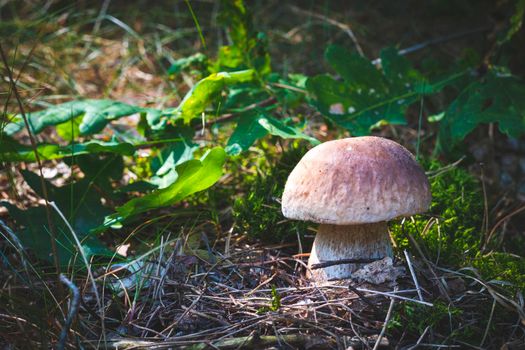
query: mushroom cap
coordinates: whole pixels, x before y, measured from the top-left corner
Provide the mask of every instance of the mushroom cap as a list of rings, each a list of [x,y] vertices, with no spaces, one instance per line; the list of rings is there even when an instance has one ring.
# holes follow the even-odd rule
[[[431,201],[430,187],[427,177],[410,152],[399,144],[386,138],[368,136],[366,137],[356,137],[326,142],[309,150],[292,171],[287,180],[282,199],[282,211],[285,217],[300,220],[306,220],[324,224],[344,225],[370,223],[385,221],[402,216],[407,216],[427,210]]]

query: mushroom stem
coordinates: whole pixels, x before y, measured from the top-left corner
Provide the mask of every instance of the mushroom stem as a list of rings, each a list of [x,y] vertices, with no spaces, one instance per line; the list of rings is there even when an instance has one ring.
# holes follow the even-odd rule
[[[312,249],[308,263],[309,268],[316,264],[328,261],[336,261],[346,259],[381,259],[385,257],[392,257],[393,254],[386,222],[378,222],[378,223],[351,225],[338,225],[324,224],[320,225]],[[311,270],[307,273],[309,278],[318,282],[336,279],[343,279],[351,277],[352,273],[362,267],[365,264],[340,264],[333,266]]]

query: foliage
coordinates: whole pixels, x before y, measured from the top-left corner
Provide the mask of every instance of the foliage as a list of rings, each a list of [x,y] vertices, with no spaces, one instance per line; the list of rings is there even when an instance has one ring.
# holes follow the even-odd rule
[[[93,190],[94,182],[92,177],[88,176],[82,180],[58,188],[45,180],[49,200],[55,203],[68,221],[82,244],[85,255],[89,258],[95,255],[113,256],[113,252],[109,250],[95,237],[89,235],[90,230],[103,222],[103,218],[111,212],[109,208],[102,205],[100,194]],[[49,226],[45,205],[41,205],[22,210],[13,205],[6,202],[0,204],[7,208],[9,212],[19,225],[24,227],[19,236],[22,243],[33,251],[37,257],[52,262],[51,249],[51,241],[54,230],[56,234],[56,240],[61,266],[65,268],[76,256],[79,249],[76,245],[71,235],[73,234],[56,212],[50,209],[53,228]],[[29,171],[22,171],[25,180],[36,193],[43,197],[43,191],[41,181],[38,175]],[[73,264],[80,264],[82,259],[76,259]]]
[[[392,48],[383,50],[381,56],[382,71],[378,70],[369,60],[357,54],[338,46],[328,46],[325,55],[328,62],[341,77],[344,81],[338,81],[328,75],[321,75],[309,79],[306,86],[313,97],[315,106],[325,115],[357,136],[369,134],[370,128],[377,127],[382,123],[405,124],[405,113],[407,106],[417,100],[422,93],[434,92],[435,88],[425,82],[421,74],[411,67],[407,59],[399,55],[396,50]]]
[[[56,144],[51,144],[39,143],[36,149],[40,160],[50,160],[70,157],[87,154],[108,153],[112,153],[129,156],[133,155],[135,151],[135,147],[131,144],[126,142],[119,142],[115,140],[107,142],[96,140],[91,140],[84,143],[76,143],[65,146],[61,146]],[[10,137],[4,136],[0,145],[0,161],[12,161],[35,162],[36,158],[35,150],[31,147],[19,143]]]
[[[236,155],[248,149],[258,139],[263,137],[268,134],[280,137],[284,139],[303,139],[308,140],[311,144],[315,145],[320,142],[314,138],[303,133],[297,128],[287,125],[283,122],[264,113],[255,112],[253,113],[246,113],[240,117],[235,130],[228,141],[228,145],[226,149],[229,154]]]
[[[461,309],[448,305],[440,301],[436,301],[432,307],[414,303],[406,303],[398,304],[394,310],[393,315],[388,325],[389,330],[402,330],[417,334],[422,334],[427,326],[433,329],[444,328],[452,328],[454,324],[458,325],[460,321],[459,317],[462,313]]]
[[[442,150],[448,152],[456,145],[478,125],[482,123],[498,123],[500,131],[514,137],[518,137],[525,134],[525,102],[522,97],[525,92],[525,86],[521,80],[500,68],[492,68],[485,76],[469,84],[449,106],[440,124],[440,131],[438,140],[439,146]]]
[[[75,119],[78,117],[82,117],[78,127],[78,135],[91,135],[100,132],[110,121],[136,113],[145,113],[149,115],[148,119],[152,119],[152,115],[162,114],[161,111],[133,106],[122,102],[105,99],[101,100],[87,99],[67,102],[47,108],[41,111],[28,113],[26,115],[32,133],[37,134],[44,130],[46,127],[59,125]],[[25,127],[22,114],[15,115],[11,122],[5,126],[3,131],[8,135],[12,135],[23,130]]]
[[[288,175],[307,150],[302,144],[292,143],[290,148],[277,159],[272,159],[270,155],[269,164],[261,164],[256,176],[245,180],[246,192],[236,199],[233,208],[233,216],[236,224],[242,232],[267,242],[278,242],[295,240],[297,233],[304,234],[307,230],[307,223],[294,220],[285,220],[282,215],[279,201],[282,195]]]
[[[338,46],[329,46],[325,54],[327,61],[344,81],[335,79],[328,75],[319,75],[308,79],[306,86],[312,97],[312,102],[321,113],[357,136],[369,134],[371,130],[386,123],[395,124],[404,124],[406,111],[411,104],[424,98],[431,98],[439,93],[444,87],[453,86],[459,90],[457,98],[444,110],[436,110],[429,119],[430,122],[440,121],[438,144],[438,151],[448,153],[462,140],[480,124],[497,122],[502,132],[514,137],[518,137],[525,134],[525,105],[520,97],[525,93],[525,85],[522,80],[512,75],[507,69],[491,66],[486,74],[481,74],[473,67],[459,70],[455,69],[436,80],[432,80],[412,67],[409,61],[392,48],[382,50],[380,56],[381,70],[377,69],[368,59]]]
[[[160,208],[172,205],[192,194],[203,190],[213,185],[221,177],[226,155],[222,148],[218,147],[209,151],[199,160],[189,160],[180,164],[175,167],[177,178],[170,186],[150,193],[142,197],[132,199],[121,206],[116,208],[116,213],[106,217],[103,225],[99,227],[96,231],[103,230],[109,227],[120,227],[123,221],[131,217],[145,212],[149,210]]]
[[[241,0],[221,1],[219,19],[228,34],[228,45],[220,47],[215,56],[200,52],[174,60],[167,72],[173,79],[190,71],[192,78],[199,78],[176,107],[162,108],[142,107],[108,99],[83,99],[70,101],[26,114],[32,134],[38,134],[52,125],[67,144],[39,143],[36,149],[10,138],[25,128],[23,115],[9,114],[10,122],[4,126],[0,146],[0,160],[4,162],[35,162],[37,152],[41,160],[63,159],[69,164],[78,164],[86,178],[70,181],[70,187],[88,190],[95,186],[102,192],[98,197],[81,197],[79,206],[107,200],[116,208],[113,214],[106,213],[90,218],[90,230],[97,232],[118,227],[149,211],[171,206],[192,194],[208,188],[220,179],[227,155],[233,157],[233,164],[255,145],[269,154],[267,144],[286,138],[286,145],[294,145],[279,158],[274,154],[265,155],[276,166],[261,165],[260,169],[249,169],[260,175],[246,179],[244,195],[236,198],[233,208],[234,219],[239,228],[255,237],[270,241],[286,240],[306,230],[306,224],[282,220],[279,201],[288,174],[305,151],[298,141],[304,140],[315,146],[319,141],[306,130],[315,130],[316,125],[303,112],[306,105],[313,106],[326,117],[354,135],[364,135],[385,124],[405,124],[407,112],[413,103],[440,98],[445,102],[430,108],[428,122],[438,124],[437,150],[449,154],[480,124],[497,122],[501,131],[515,137],[525,134],[525,106],[520,96],[525,95],[525,84],[504,68],[493,65],[479,66],[479,62],[461,63],[437,74],[417,68],[394,47],[383,49],[378,60],[373,61],[341,46],[329,45],[324,56],[337,75],[323,74],[309,77],[301,74],[281,74],[272,70],[266,34],[256,31],[250,11]],[[430,211],[439,219],[424,235],[419,235],[427,221],[424,217],[391,226],[395,237],[401,247],[408,245],[407,234],[414,236],[432,258],[451,264],[460,263],[463,256],[474,257],[481,241],[481,204],[479,187],[475,180],[459,169],[454,169],[431,178],[434,200]],[[111,141],[96,139],[109,122],[134,114],[141,116],[137,128],[139,135],[130,140],[117,133]],[[509,41],[520,28],[523,14],[523,1],[518,1],[516,13],[510,20],[509,27],[499,45]],[[132,182],[117,185],[125,170],[135,170],[140,175]],[[137,150],[144,147],[150,150],[149,156],[137,162]],[[199,130],[211,125],[210,137],[201,137]],[[436,162],[427,164],[432,172],[440,166]],[[443,90],[453,98],[443,99]],[[134,163],[124,157],[135,157]],[[74,221],[76,213],[68,213]]]
[[[279,310],[281,306],[281,298],[275,286],[272,286],[271,291],[271,302],[269,306],[265,306],[258,309],[256,313],[264,313],[270,311],[271,311],[275,312]]]

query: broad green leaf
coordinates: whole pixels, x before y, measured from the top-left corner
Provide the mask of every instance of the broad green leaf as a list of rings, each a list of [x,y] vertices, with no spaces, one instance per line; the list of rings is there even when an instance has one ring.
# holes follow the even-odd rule
[[[204,112],[207,106],[213,102],[220,94],[223,89],[228,85],[242,83],[252,81],[255,77],[253,69],[228,73],[225,72],[215,73],[200,81],[189,91],[177,109],[177,116],[183,119],[185,123],[189,123],[193,118],[200,117],[202,112]]]
[[[341,75],[346,84],[350,87],[357,89],[359,88],[364,89],[372,87],[377,90],[384,91],[386,90],[386,83],[385,79],[379,70],[367,59],[356,53],[352,53],[345,48],[335,45],[331,45],[327,47],[325,54],[325,58],[336,72]]]
[[[39,144],[37,147],[38,154],[41,160],[46,160],[59,159],[86,154],[107,153],[112,153],[129,156],[133,155],[135,150],[134,146],[128,143],[115,141],[115,140],[107,142],[95,140],[92,140],[87,142],[63,146],[52,144]],[[23,145],[8,137],[4,136],[0,143],[0,160],[5,161],[19,161],[32,162],[36,161],[35,152],[31,146]]]
[[[50,263],[54,261],[52,253],[51,239],[52,235],[48,225],[46,209],[43,205],[22,210],[7,202],[0,202],[0,206],[4,206],[20,228],[17,232],[17,235],[24,247],[32,250],[37,257]],[[78,248],[69,230],[57,213],[53,211],[51,215],[54,225],[54,229],[57,235],[56,240],[56,245],[58,252],[60,266],[65,269],[74,260],[75,265],[82,266],[82,259],[77,256]],[[92,236],[79,235],[83,251],[89,259],[93,256],[103,256],[110,257],[115,254],[104,246],[100,240]]]
[[[56,187],[44,179],[49,200],[55,203],[73,228],[82,245],[82,249],[88,258],[94,255],[101,256],[109,256],[114,255],[95,237],[89,236],[88,232],[93,228],[99,226],[110,211],[102,205],[100,195],[93,189],[91,180],[86,178],[62,187]],[[51,235],[45,206],[38,206],[22,210],[6,202],[0,204],[7,208],[9,213],[21,228],[19,232],[19,237],[23,245],[31,250],[41,259],[53,262],[51,243]],[[59,254],[59,262],[62,267],[66,267],[77,254],[79,249],[63,219],[51,208],[51,217],[56,235],[56,244]],[[41,179],[37,174],[25,170],[20,171],[28,185],[39,195],[43,196]],[[82,265],[82,259],[77,258],[74,265]]]
[[[449,151],[481,123],[498,123],[500,131],[514,137],[519,137],[525,134],[525,84],[522,80],[496,69],[489,72],[483,80],[474,82],[465,89],[456,100],[451,103],[441,121],[438,142],[438,150]]]
[[[79,131],[80,135],[90,135],[101,131],[110,121],[137,113],[146,113],[149,119],[152,123],[152,127],[157,127],[160,122],[160,117],[164,115],[170,115],[170,111],[163,111],[135,106],[117,101],[105,99],[99,100],[87,99],[85,100],[72,101],[53,106],[47,109],[35,112],[27,113],[28,122],[33,133],[37,134],[47,127],[66,123],[74,119]],[[21,115],[17,115],[11,123],[7,124],[4,130],[7,135],[12,135],[24,129],[25,125]],[[65,125],[60,129],[63,131],[68,127]]]
[[[277,119],[259,112],[242,115],[234,132],[230,138],[226,150],[230,155],[236,155],[248,149],[256,140],[269,134],[286,139],[304,139],[315,145],[319,143],[318,140],[301,132],[300,130],[292,126],[285,125],[283,122]]]
[[[117,154],[111,154],[97,155],[86,154],[68,160],[79,166],[85,177],[81,180],[88,182],[92,188],[96,188],[97,191],[107,199],[116,200],[120,199],[114,192],[112,182],[120,180],[122,178],[124,171],[124,162],[123,157]]]
[[[314,145],[319,144],[319,141],[313,137],[310,136],[303,133],[298,129],[294,127],[286,125],[281,121],[277,119],[267,116],[269,117],[259,119],[259,124],[264,128],[272,135],[287,139],[304,139],[308,141]]]
[[[401,56],[393,49],[386,49],[381,52],[381,60],[382,70],[378,69],[367,60],[358,55],[338,46],[328,46],[326,53],[326,58],[330,64],[343,79],[343,81],[336,80],[328,75],[321,75],[308,79],[306,86],[313,99],[313,103],[319,110],[323,114],[349,130],[355,135],[365,135],[369,133],[371,128],[384,123],[399,124],[405,124],[405,112],[408,106],[419,99],[421,95],[437,92],[451,81],[447,80],[430,85],[410,64],[405,58]]]
[[[193,159],[180,164],[176,168],[178,176],[177,180],[169,186],[163,189],[158,190],[139,198],[132,199],[117,209],[116,213],[106,217],[104,224],[98,227],[94,232],[99,232],[112,226],[117,227],[125,220],[131,217],[145,212],[149,210],[170,206],[190,195],[208,188],[218,181],[222,174],[222,168],[226,158],[226,153],[222,148],[216,147],[209,151],[199,160]]]
[[[45,180],[46,187],[49,200],[55,202],[58,207],[73,227],[78,235],[83,237],[93,228],[98,226],[104,221],[104,217],[110,213],[110,210],[102,205],[100,194],[94,189],[92,180],[87,178],[78,181],[61,187],[57,187]],[[43,197],[42,183],[40,177],[36,174],[26,170],[21,171],[26,182],[39,196]]]
[[[78,125],[78,132],[82,135],[91,135],[99,132],[112,120],[138,113],[145,116],[145,120],[153,131],[165,129],[169,118],[173,122],[180,118],[189,123],[193,118],[200,117],[202,112],[217,98],[226,86],[253,81],[256,73],[252,70],[244,70],[230,73],[225,72],[215,73],[201,80],[190,90],[177,108],[171,108],[164,110],[159,110],[151,108],[143,108],[112,100],[95,100],[91,99],[66,102],[38,112],[27,113],[28,122],[33,133],[37,134],[47,127],[63,124],[74,120]],[[21,115],[13,117],[13,121],[5,126],[4,131],[7,135],[12,135],[24,129],[25,125]],[[66,137],[75,135],[65,135],[66,125],[60,127],[61,131]]]
[[[94,103],[84,104],[84,115],[82,122],[79,126],[79,130],[81,134],[86,135],[98,133],[106,126],[108,122],[119,118],[141,112],[144,110],[139,107],[116,101],[108,100],[98,100]],[[91,102],[94,100],[88,100]]]
[[[226,148],[226,152],[231,155],[237,155],[246,150],[257,140],[267,135],[268,131],[261,125],[259,123],[260,114],[256,112],[256,113],[245,114],[239,117],[236,127],[229,140]]]
[[[82,115],[79,116],[61,124],[58,124],[56,127],[57,134],[63,139],[69,142],[75,141],[80,135],[80,130],[79,128],[82,122]]]
[[[184,162],[194,158],[194,152],[199,148],[197,143],[193,143],[194,131],[191,127],[185,126],[178,126],[173,136],[177,136],[179,141],[173,143],[161,150],[160,154],[151,161],[151,170],[155,173],[148,182],[158,188],[164,188],[169,186],[177,179],[178,175],[176,171],[176,166]]]

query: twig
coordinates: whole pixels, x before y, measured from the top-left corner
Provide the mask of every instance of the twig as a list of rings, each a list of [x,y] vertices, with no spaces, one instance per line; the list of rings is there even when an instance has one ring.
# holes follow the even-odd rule
[[[506,215],[497,222],[493,227],[489,233],[482,249],[484,252],[493,235],[497,229],[502,224],[511,217],[525,210],[525,205],[524,205]]]
[[[412,299],[395,294],[388,292],[383,292],[372,290],[361,288],[357,288],[355,289],[362,292],[366,292],[386,296],[392,298],[396,298],[402,300],[409,301],[424,305],[433,307],[434,305],[431,303],[424,301],[423,301]]]
[[[350,259],[332,260],[314,264],[311,267],[312,271],[314,269],[318,269],[333,266],[347,264],[366,264],[381,260],[384,258],[373,258],[367,259],[369,258],[365,259]]]
[[[426,334],[430,328],[430,326],[427,326],[421,335],[418,339],[416,343],[417,344],[415,344],[407,349],[405,350],[413,350],[417,348],[420,345]]]
[[[377,311],[378,311],[382,310],[374,304],[370,299],[359,290],[351,285],[350,283],[348,286],[348,289],[356,294],[367,304]]]
[[[354,44],[359,54],[364,57],[364,52],[359,43],[356,36],[352,30],[349,25],[340,22],[319,13],[307,11],[291,4],[290,7],[294,12],[299,13],[305,14],[326,22],[340,29],[346,33],[350,38]]]
[[[394,305],[396,299],[392,298],[386,315],[383,327],[379,335],[373,348],[373,350],[377,350],[378,349],[381,342],[382,337],[383,337],[387,327],[388,323],[390,320]]]
[[[494,298],[490,314],[489,319],[487,323],[483,337],[479,346],[481,348],[483,348],[483,344],[484,344],[487,337],[494,313],[496,304],[498,302]]]
[[[425,173],[429,179],[433,178],[453,169],[454,168],[462,162],[466,157],[467,156],[463,156],[454,162],[445,166],[434,171],[430,171],[426,172]]]
[[[57,346],[57,350],[61,350],[65,349],[65,347],[69,330],[75,317],[78,312],[80,301],[80,293],[78,287],[63,274],[60,274],[59,277],[60,281],[64,284],[71,290],[72,296],[68,314],[64,324],[62,328]]]
[[[412,235],[404,230],[404,222],[403,220],[402,229],[409,239],[410,243],[414,246],[428,268],[434,277],[436,281],[438,287],[442,295],[450,302],[451,300],[444,286],[441,281],[438,277],[433,268],[432,264],[426,257],[421,248],[417,242]],[[424,236],[426,233],[435,222],[435,221],[431,219],[426,224],[420,236]]]
[[[450,41],[481,32],[489,31],[491,29],[488,27],[482,27],[455,33],[450,35],[428,40],[400,50],[398,52],[399,55],[406,55],[420,50],[425,48],[429,46],[440,44],[445,42]],[[372,64],[376,65],[381,64],[381,58],[377,58],[372,61]]]
[[[408,266],[417,291],[419,298],[422,301],[424,301],[423,298],[419,284],[413,267],[411,261],[410,257],[407,251],[405,250],[404,249],[404,254],[407,261]]]

